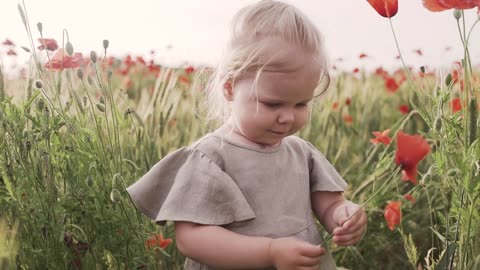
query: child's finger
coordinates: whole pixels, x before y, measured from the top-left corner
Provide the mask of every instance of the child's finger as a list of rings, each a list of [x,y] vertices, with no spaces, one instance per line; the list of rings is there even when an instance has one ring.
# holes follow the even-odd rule
[[[341,227],[337,227],[333,232],[335,234],[342,234],[351,233],[357,230],[359,230],[366,226],[367,220],[366,216],[363,214],[358,216],[360,217],[355,217],[350,220],[344,223]]]
[[[302,256],[299,262],[300,267],[301,266],[315,266],[319,264],[320,262],[320,257],[318,256],[314,257]]]
[[[365,229],[365,223],[363,222],[357,222],[359,223],[354,223],[349,227],[339,227],[334,229],[333,234],[334,235],[339,235],[352,234],[358,231],[362,233]]]
[[[309,244],[305,244],[300,251],[300,255],[301,254],[308,257],[318,257],[324,254],[325,253],[325,249],[322,247],[314,245]]]
[[[360,237],[351,237],[351,235],[345,236],[334,236],[333,241],[338,245],[343,246],[347,246],[355,244],[362,238]]]

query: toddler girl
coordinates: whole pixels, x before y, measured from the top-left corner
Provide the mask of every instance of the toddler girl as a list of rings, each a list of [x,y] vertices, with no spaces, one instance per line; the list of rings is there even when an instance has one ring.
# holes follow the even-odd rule
[[[222,121],[222,125],[214,132],[207,134],[192,145],[178,150],[165,157],[137,182],[127,189],[136,206],[146,215],[162,226],[168,220],[174,221],[177,248],[186,256],[185,269],[278,269],[282,270],[303,269],[335,269],[335,262],[322,244],[323,240],[315,222],[315,217],[333,237],[333,242],[343,246],[357,244],[366,228],[366,215],[359,206],[345,199],[342,194],[347,185],[337,171],[313,145],[293,135],[307,123],[311,104],[321,85],[327,87],[328,78],[322,40],[318,31],[309,19],[295,7],[281,2],[264,0],[241,9],[234,18],[225,57],[211,78],[208,89],[209,114]]]

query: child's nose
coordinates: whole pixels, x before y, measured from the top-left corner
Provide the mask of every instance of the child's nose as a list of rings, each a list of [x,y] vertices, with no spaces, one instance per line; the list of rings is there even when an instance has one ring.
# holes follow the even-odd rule
[[[295,114],[293,109],[285,109],[281,111],[278,117],[277,121],[282,124],[287,124],[292,123],[295,119]]]

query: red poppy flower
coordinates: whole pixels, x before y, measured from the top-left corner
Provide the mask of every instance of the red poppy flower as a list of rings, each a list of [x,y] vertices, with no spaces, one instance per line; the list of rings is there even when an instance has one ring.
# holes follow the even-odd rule
[[[58,45],[56,41],[57,40],[51,39],[44,38],[44,39],[39,38],[38,40],[41,45],[37,48],[40,50],[42,50],[46,48],[48,50],[53,51],[58,49]]]
[[[454,84],[458,82],[459,80],[459,74],[458,70],[454,69],[451,74],[452,82]]]
[[[2,43],[3,45],[10,46],[14,46],[14,43],[8,39],[7,39],[3,42]]]
[[[401,221],[402,216],[401,207],[401,202],[399,201],[390,201],[387,205],[384,212],[384,217],[387,223],[389,229],[393,231],[397,225],[399,225]]]
[[[413,51],[415,53],[419,55],[419,56],[423,56],[423,54],[422,50],[418,49],[417,49]]]
[[[399,86],[394,78],[389,76],[385,76],[384,78],[385,84],[385,88],[390,92],[396,92],[398,90]]]
[[[347,106],[351,105],[351,98],[349,97],[347,97],[345,101],[345,103]]]
[[[361,53],[359,56],[360,60],[361,59],[369,57],[364,53]]]
[[[459,97],[456,98],[451,101],[451,105],[452,113],[455,113],[462,110],[462,108],[461,101]]]
[[[144,243],[146,249],[152,249],[158,246],[159,247],[163,249],[167,247],[173,240],[170,238],[164,239],[162,234],[152,234]]]
[[[404,104],[403,104],[399,106],[399,109],[400,113],[404,114],[405,115],[409,113],[410,109],[408,105]]]
[[[375,74],[382,77],[386,77],[388,76],[388,72],[387,71],[382,68],[384,67],[379,67],[375,70]]]
[[[397,165],[401,166],[403,178],[402,176],[402,180],[406,181],[410,181],[414,184],[417,184],[417,179],[416,179],[418,163],[426,157],[430,150],[430,147],[427,141],[420,135],[410,135],[403,132],[399,130],[397,137],[397,149],[395,157],[395,161]]]
[[[188,74],[193,73],[195,70],[193,66],[187,66],[189,67],[185,68],[185,72]]]
[[[348,124],[354,123],[353,122],[353,117],[351,115],[347,114],[346,113],[343,117],[344,122]]]
[[[334,110],[338,109],[339,105],[339,103],[338,102],[334,102],[332,105],[332,109]]]
[[[358,73],[360,71],[359,68],[355,68],[351,71],[354,73]]]
[[[438,12],[454,8],[457,9],[470,9],[476,7],[480,7],[480,0],[423,0],[423,3],[424,7],[431,11],[436,12]]]
[[[398,9],[398,0],[367,0],[369,3],[381,16],[389,18],[393,17],[397,13]]]
[[[139,56],[136,57],[137,62],[143,65],[146,65],[146,62],[143,57]]]
[[[387,136],[389,135],[390,129],[385,129],[387,130],[381,131],[383,132],[375,131],[371,133],[377,138],[374,138],[370,139],[370,142],[375,144],[382,143],[386,145],[390,144],[391,142],[391,138]]]
[[[13,49],[11,49],[7,51],[7,55],[14,56],[18,55],[17,54]]]
[[[83,58],[81,53],[75,53],[71,56],[69,56],[65,53],[63,49],[59,49],[51,59],[51,61],[45,64],[45,67],[51,69],[55,70],[59,70],[79,67],[84,63]]]
[[[179,76],[179,80],[181,83],[188,84],[190,83],[190,79],[188,77],[181,75]]]
[[[409,201],[413,204],[417,203],[416,202],[416,201],[412,195],[410,194],[406,194],[405,193],[404,198]]]

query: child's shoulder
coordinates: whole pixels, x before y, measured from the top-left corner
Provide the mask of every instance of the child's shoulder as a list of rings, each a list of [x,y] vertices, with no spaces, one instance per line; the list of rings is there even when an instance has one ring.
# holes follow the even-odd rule
[[[221,142],[219,138],[215,136],[211,133],[209,133],[202,137],[186,148],[189,152],[193,152],[198,153],[202,155],[216,163],[217,165],[221,165],[223,162],[221,147]]]
[[[310,151],[310,150],[315,147],[309,142],[295,135],[291,135],[291,136],[286,137],[282,143],[283,143],[290,147],[298,148],[304,151]]]

